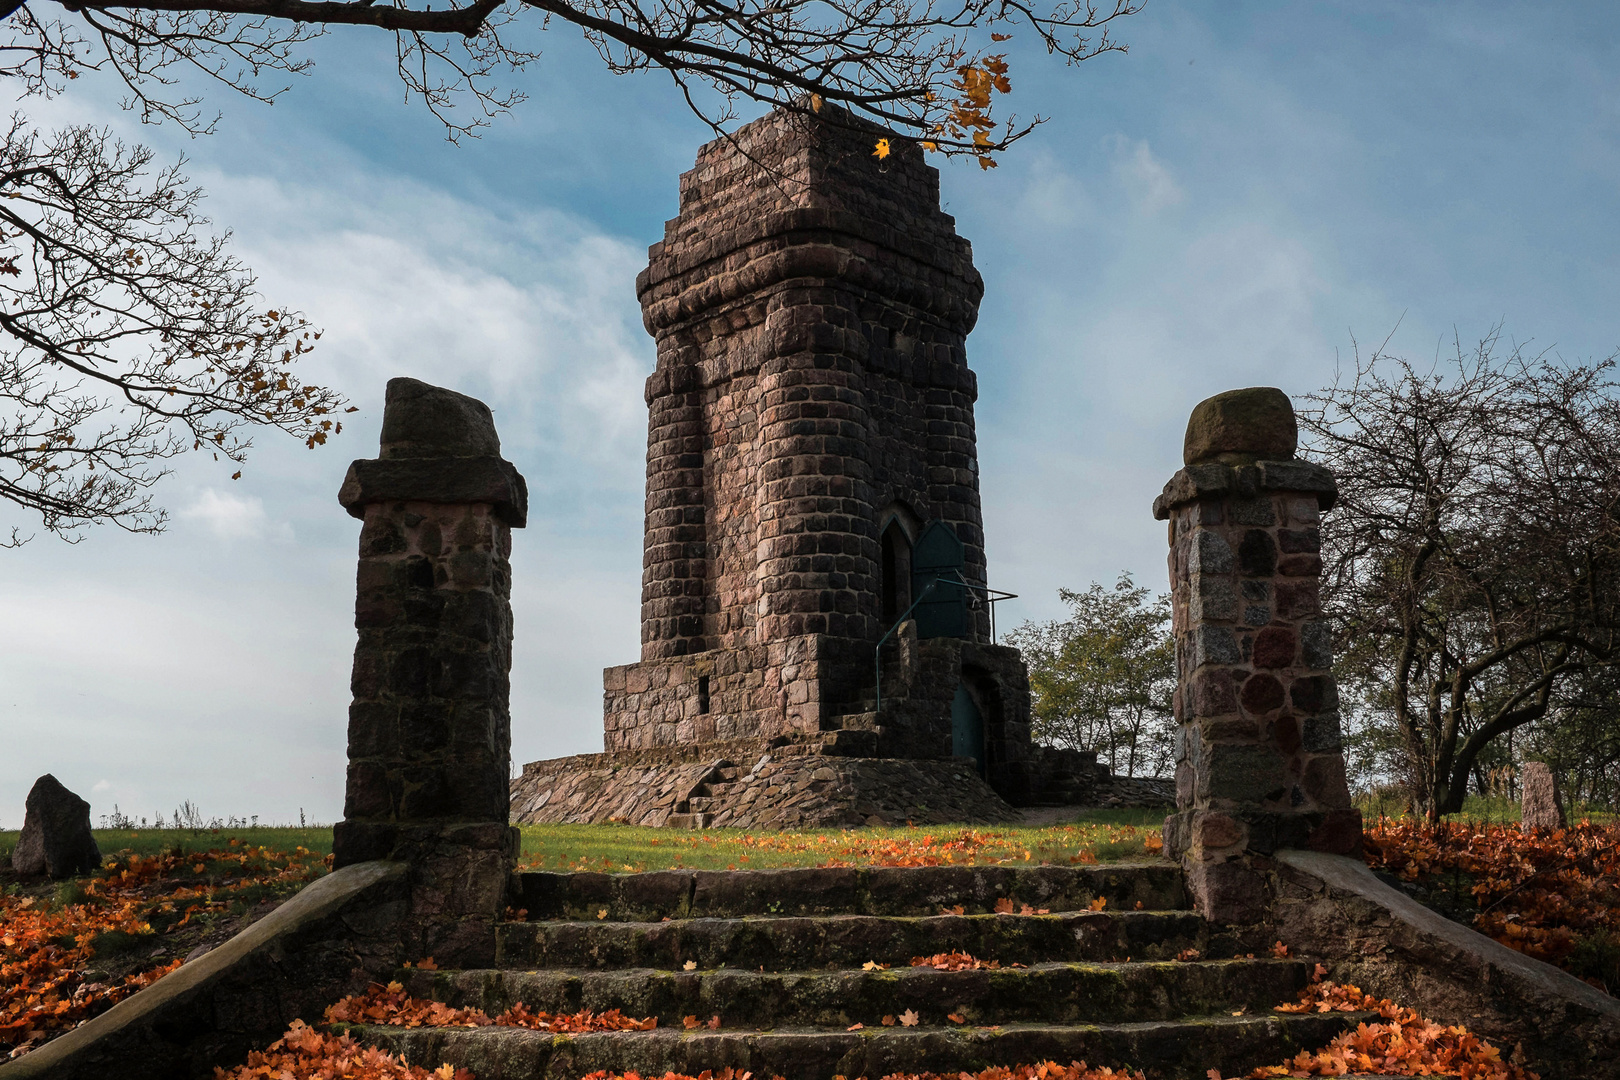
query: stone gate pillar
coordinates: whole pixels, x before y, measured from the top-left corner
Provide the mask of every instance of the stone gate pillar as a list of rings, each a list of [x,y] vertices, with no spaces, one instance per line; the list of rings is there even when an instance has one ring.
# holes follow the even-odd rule
[[[1201,913],[1218,922],[1252,922],[1265,911],[1267,896],[1260,860],[1279,848],[1305,848],[1341,854],[1359,851],[1362,820],[1350,802],[1342,751],[1329,628],[1321,612],[1319,514],[1333,506],[1337,488],[1327,468],[1294,459],[1298,431],[1291,402],[1280,389],[1256,388],[1226,392],[1201,402],[1192,413],[1185,437],[1184,464],[1154,503],[1155,518],[1168,521],[1177,674],[1175,713],[1178,723],[1176,781],[1178,812],[1165,823],[1166,853],[1181,860]]]
[[[338,497],[350,514],[362,520],[356,606],[357,646],[353,665],[344,820],[334,830],[335,866],[380,858],[411,863],[411,912],[406,947],[425,955],[476,962],[493,948],[492,924],[504,913],[508,879],[517,855],[517,830],[508,825],[511,531],[526,524],[526,484],[513,466],[503,459],[489,408],[475,399],[405,377],[388,382],[379,459],[353,462]]]

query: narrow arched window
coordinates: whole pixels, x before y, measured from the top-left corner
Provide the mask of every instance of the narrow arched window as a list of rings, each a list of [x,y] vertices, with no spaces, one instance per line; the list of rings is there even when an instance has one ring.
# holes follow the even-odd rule
[[[890,521],[880,536],[881,552],[880,574],[881,620],[884,629],[893,626],[910,605],[911,544],[899,521],[895,519]]]

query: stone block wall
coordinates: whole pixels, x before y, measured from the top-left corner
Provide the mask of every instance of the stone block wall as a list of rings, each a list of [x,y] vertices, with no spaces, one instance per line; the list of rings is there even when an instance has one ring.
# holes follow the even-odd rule
[[[334,829],[334,862],[339,867],[372,860],[394,860],[411,865],[409,943],[423,951],[477,962],[493,950],[493,925],[504,909],[508,877],[517,855],[517,834],[508,826],[511,532],[526,522],[526,490],[522,477],[501,456],[489,408],[474,399],[410,379],[393,379],[388,385],[380,458],[353,462],[338,498],[362,522],[354,615],[358,635],[353,664],[344,819]]]
[[[840,726],[841,706],[854,698],[870,675],[871,646],[826,635],[803,635],[745,648],[718,648],[685,656],[608,668],[604,672],[605,747],[608,751],[751,737],[768,738],[792,733],[829,730]]]
[[[1027,671],[1019,651],[1013,648],[949,638],[919,640],[904,633],[894,654],[884,662],[884,713],[860,720],[880,729],[879,750],[884,756],[941,759],[952,756],[951,709],[958,682],[966,682],[985,723],[985,780],[1014,805],[1029,805],[1040,797],[1042,777],[1034,765],[1035,753],[1030,737],[1030,697]]]
[[[962,638],[890,643],[904,676],[877,711],[873,652],[908,603],[912,580],[906,543],[884,532],[894,526],[914,545],[930,522],[948,525],[962,545],[961,577],[968,586],[987,585],[973,411],[978,388],[964,348],[984,289],[967,243],[939,207],[938,174],[910,141],[879,162],[872,147],[887,132],[830,106],[812,118],[776,112],[704,147],[681,183],[680,208],[636,283],[646,328],[656,339],[658,358],[645,390],[649,414],[640,661],[604,671],[604,745],[609,755],[726,741],[828,736],[840,753],[939,761],[952,755],[952,701],[966,683],[985,721],[985,780],[1014,803],[1032,802],[1046,772],[1032,768],[1027,676],[1017,651],[992,645],[988,607],[972,605]]]
[[[638,284],[646,325],[658,341],[658,368],[648,381],[649,437],[643,604],[643,661],[758,645],[809,634],[875,641],[886,627],[879,626],[879,530],[892,503],[920,518],[948,520],[968,547],[967,579],[985,583],[972,409],[977,387],[964,355],[982,287],[967,244],[938,209],[937,174],[909,144],[881,165],[870,155],[877,129],[773,114],[703,148],[696,167],[682,178],[681,215],[670,222]]]

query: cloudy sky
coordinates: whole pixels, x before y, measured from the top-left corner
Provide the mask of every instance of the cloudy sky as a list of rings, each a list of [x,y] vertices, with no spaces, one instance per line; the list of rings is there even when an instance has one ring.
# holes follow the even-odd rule
[[[317,65],[272,108],[213,94],[224,121],[207,139],[134,123],[110,86],[75,85],[73,96],[22,105],[41,125],[97,121],[172,158],[182,154],[270,301],[300,309],[327,331],[308,368],[359,404],[344,436],[318,452],[265,434],[240,481],[210,461],[183,461],[159,491],[173,524],[155,539],[96,529],[73,547],[44,534],[0,559],[0,828],[17,828],[32,779],[49,771],[93,802],[93,813],[167,814],[188,798],[208,814],[330,821],[340,815],[357,524],[334,501],[349,459],[374,455],[385,379],[407,373],[489,400],[508,455],[528,477],[534,508],[515,546],[514,758],[519,761],[601,749],[600,667],[636,659],[644,425],[641,382],[654,363],[632,288],[705,132],[658,77],[614,78],[567,29],[543,34],[544,60],[518,82],[530,99],[477,142],[454,148],[422,107],[402,103],[388,43],[360,32],[332,34],[311,50]],[[1330,382],[1359,340],[1421,361],[1504,320],[1506,336],[1582,360],[1620,348],[1620,8],[1608,4],[1150,3],[1119,29],[1132,51],[1070,68],[1014,51],[1014,104],[1052,119],[990,172],[946,163],[942,190],[987,282],[981,320],[968,345],[981,385],[978,420],[991,584],[1022,596],[1003,609],[1009,622],[1059,615],[1055,591],[1129,572],[1164,587],[1163,532],[1148,503],[1176,467],[1187,410],[1213,391],[1266,383],[1299,395]],[[0,525],[38,526],[0,507]]]

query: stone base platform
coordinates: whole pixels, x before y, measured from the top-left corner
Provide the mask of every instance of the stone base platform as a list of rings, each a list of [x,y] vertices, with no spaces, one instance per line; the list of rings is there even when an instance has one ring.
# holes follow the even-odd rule
[[[701,828],[712,826],[770,829],[952,823],[999,824],[1019,822],[1020,815],[977,775],[971,759],[922,760],[841,755],[835,741],[778,739],[741,740],[576,756],[529,763],[511,787],[511,821],[515,824],[620,822],[639,825]]]

